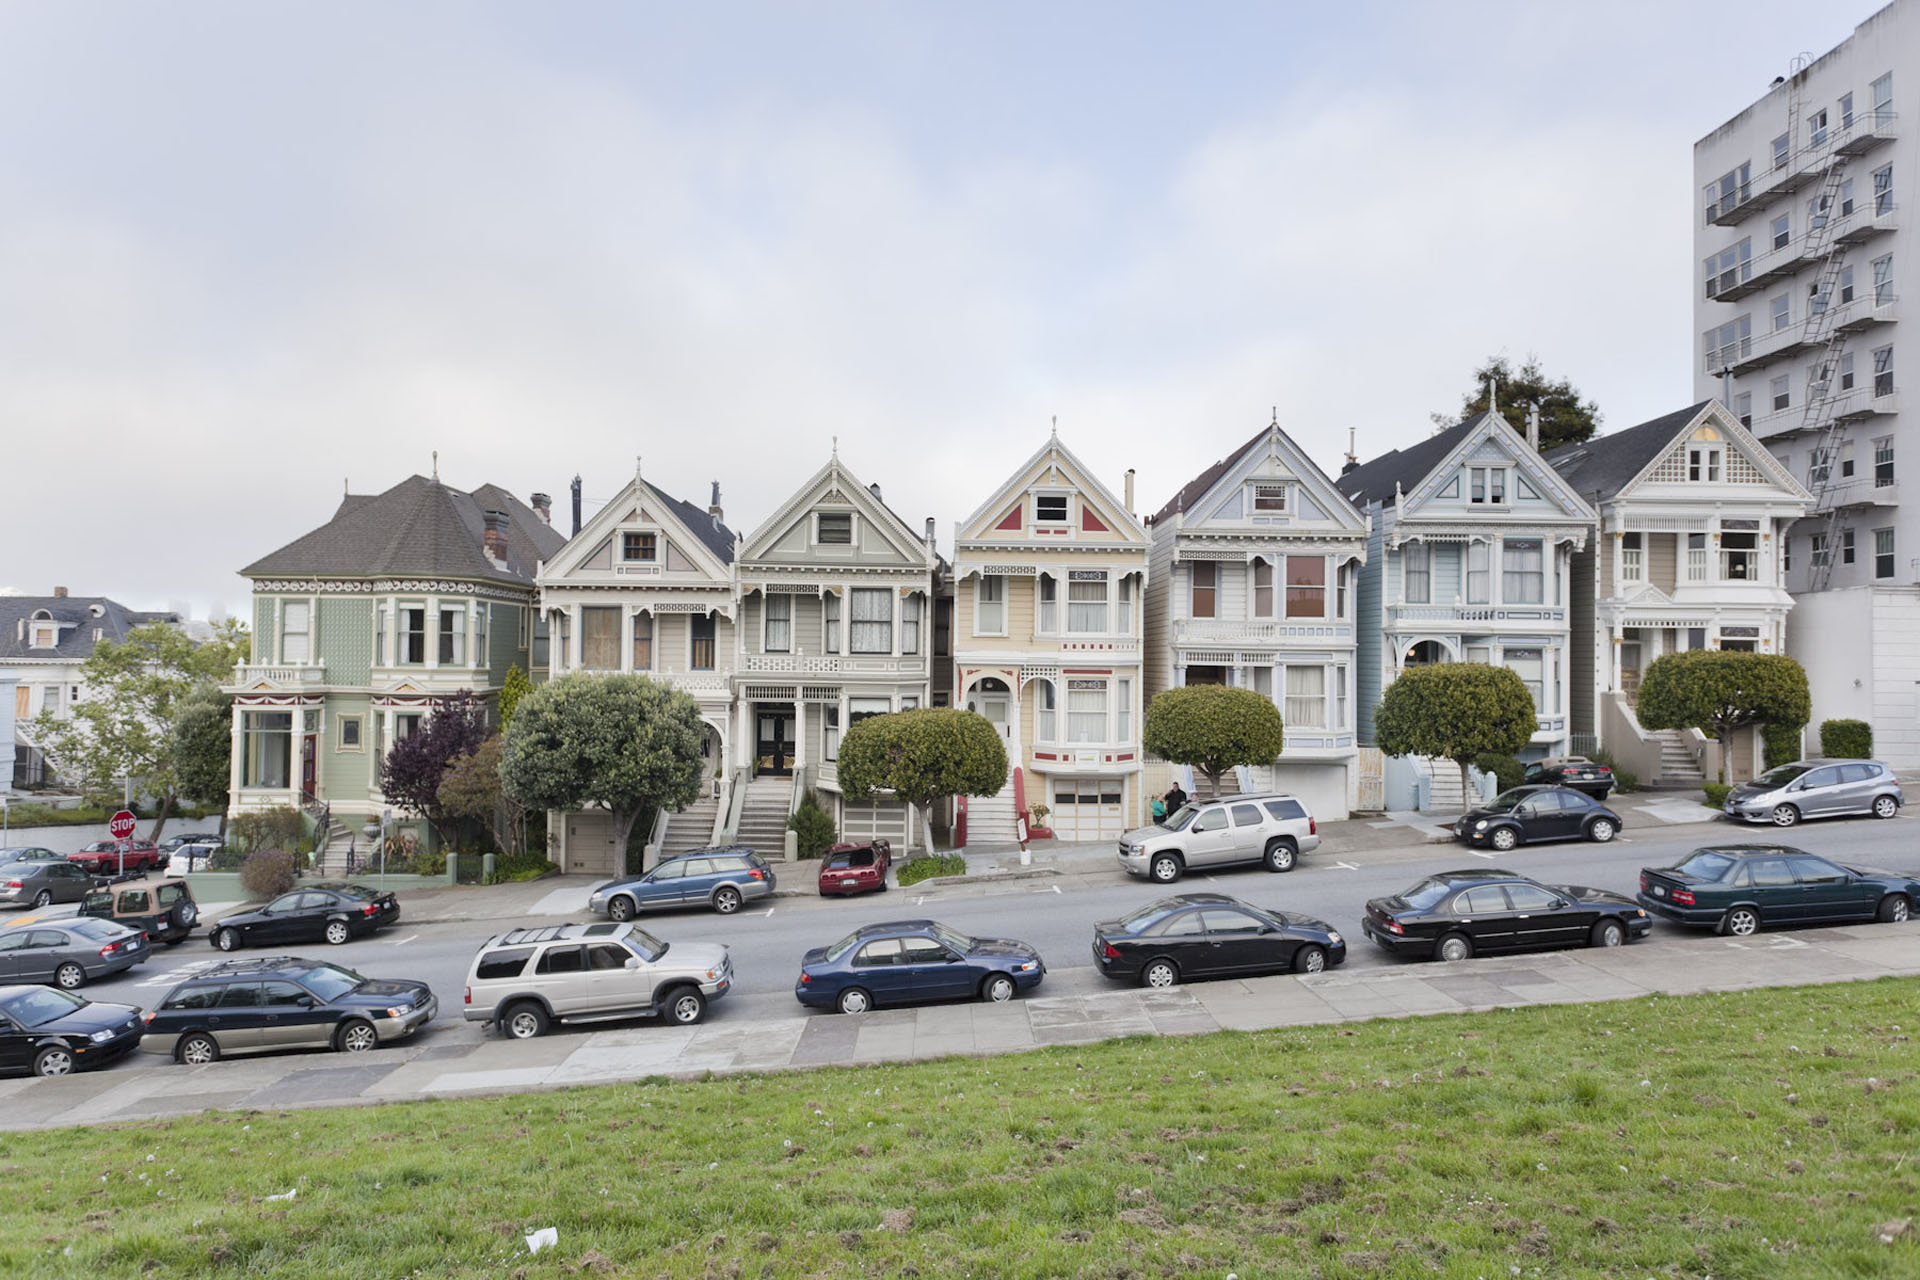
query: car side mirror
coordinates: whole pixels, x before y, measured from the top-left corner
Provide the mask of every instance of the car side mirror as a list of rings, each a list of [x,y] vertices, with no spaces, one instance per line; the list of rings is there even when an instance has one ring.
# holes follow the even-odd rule
[[[625,961],[623,968],[631,970],[641,968],[641,963],[638,957],[629,956]]]
[[[306,1008],[314,1008],[317,1002],[313,996],[303,994],[295,998],[294,1003],[297,1007]]]
[[[1529,818],[1533,817],[1535,812],[1532,806],[1528,805],[1517,806],[1513,811],[1516,818]]]

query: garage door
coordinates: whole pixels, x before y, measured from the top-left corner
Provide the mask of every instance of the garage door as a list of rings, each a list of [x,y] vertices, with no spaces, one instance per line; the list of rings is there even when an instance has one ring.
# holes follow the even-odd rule
[[[1125,817],[1125,780],[1116,778],[1096,779],[1057,778],[1054,782],[1052,808],[1047,820],[1057,840],[1086,842],[1115,840],[1128,829]]]
[[[610,875],[615,875],[613,825],[611,814],[604,812],[569,813],[565,818],[566,834],[564,871],[574,874]]]

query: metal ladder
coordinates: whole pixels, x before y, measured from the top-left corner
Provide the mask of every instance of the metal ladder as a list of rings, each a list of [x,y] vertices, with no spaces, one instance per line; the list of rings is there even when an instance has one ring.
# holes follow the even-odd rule
[[[1809,474],[1817,476],[1810,515],[1816,523],[1816,536],[1825,549],[1821,556],[1809,555],[1808,590],[1823,590],[1830,579],[1837,552],[1840,509],[1833,501],[1834,489],[1843,478],[1836,473],[1839,448],[1845,430],[1836,412],[1839,397],[1835,383],[1848,338],[1836,323],[1840,307],[1837,291],[1848,247],[1834,237],[1833,228],[1840,215],[1838,199],[1845,175],[1837,147],[1826,156],[1817,198],[1818,223],[1807,228],[1809,254],[1825,251],[1803,324],[1803,343],[1820,348],[1807,389],[1802,421],[1797,433],[1816,437]]]

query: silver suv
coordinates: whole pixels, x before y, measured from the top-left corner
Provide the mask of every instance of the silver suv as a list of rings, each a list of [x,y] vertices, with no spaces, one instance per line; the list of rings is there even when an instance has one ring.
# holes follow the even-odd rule
[[[631,923],[596,923],[518,929],[489,939],[476,954],[465,989],[465,1020],[495,1023],[512,1038],[529,1039],[543,1034],[554,1022],[600,1021],[652,1015],[684,1026],[700,1022],[708,1002],[727,994],[734,978],[728,949],[724,944],[688,943],[669,945]]]
[[[1124,871],[1164,884],[1176,882],[1187,868],[1211,869],[1240,864],[1261,863],[1274,872],[1292,871],[1299,855],[1313,851],[1320,844],[1316,822],[1302,802],[1292,795],[1270,793],[1229,796],[1186,804],[1161,824],[1128,831],[1119,841],[1119,862]]]
[[[1867,813],[1880,818],[1894,818],[1905,801],[1899,781],[1885,765],[1872,761],[1800,761],[1771,768],[1758,778],[1730,789],[1722,805],[1727,816],[1750,822],[1768,822],[1781,827],[1794,825],[1802,819]]]

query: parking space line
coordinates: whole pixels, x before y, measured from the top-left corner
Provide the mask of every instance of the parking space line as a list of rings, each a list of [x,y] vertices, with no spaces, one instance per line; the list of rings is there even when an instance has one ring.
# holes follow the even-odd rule
[[[418,934],[414,934],[401,939],[393,940],[390,945],[396,947],[403,946],[417,939]]]

